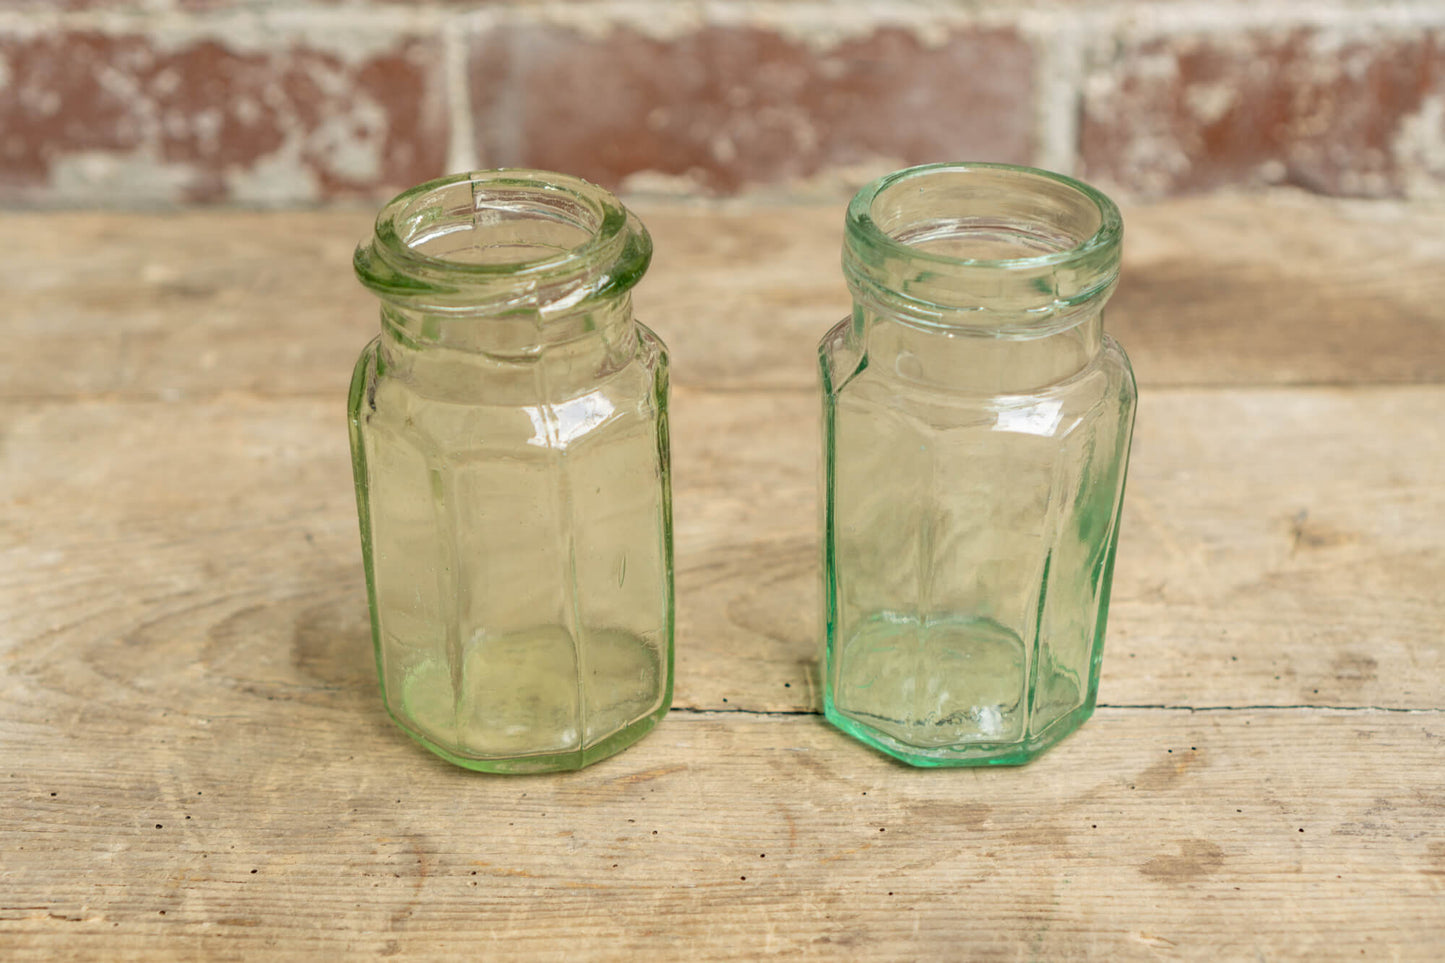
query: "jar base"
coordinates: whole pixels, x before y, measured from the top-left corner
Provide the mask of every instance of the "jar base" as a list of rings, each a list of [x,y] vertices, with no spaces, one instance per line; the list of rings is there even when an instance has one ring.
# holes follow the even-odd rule
[[[1028,763],[1065,738],[1092,715],[1095,705],[1090,701],[1057,719],[1039,733],[1030,735],[1025,741],[1006,743],[972,743],[960,746],[924,747],[910,745],[886,733],[841,713],[829,700],[825,700],[825,718],[833,725],[848,735],[902,762],[921,768],[939,768],[1022,765]]]
[[[665,705],[653,712],[636,720],[627,726],[583,748],[547,753],[501,757],[479,757],[466,755],[431,740],[408,726],[404,720],[388,707],[388,714],[400,730],[432,753],[459,767],[478,772],[519,775],[579,770],[621,752],[649,733],[666,714],[669,707]]]

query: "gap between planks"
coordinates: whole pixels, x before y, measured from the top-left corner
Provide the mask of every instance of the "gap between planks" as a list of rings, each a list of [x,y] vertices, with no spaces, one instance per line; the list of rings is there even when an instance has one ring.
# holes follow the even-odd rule
[[[1368,705],[1282,704],[1210,705],[1098,703],[1095,710],[1124,711],[1204,713],[1251,712],[1389,713],[1400,714],[1436,715],[1445,714],[1445,709],[1432,707],[1395,707]],[[740,707],[716,708],[673,705],[669,710],[669,714],[675,713],[702,716],[723,715],[743,715],[773,717],[808,716],[823,717],[823,712],[815,709],[752,709]]]

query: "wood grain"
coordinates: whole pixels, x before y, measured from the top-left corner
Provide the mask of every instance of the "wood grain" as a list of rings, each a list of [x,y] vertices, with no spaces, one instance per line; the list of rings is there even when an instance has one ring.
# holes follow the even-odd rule
[[[815,341],[848,301],[837,271],[838,209],[642,205],[659,250],[637,307],[673,346],[679,671],[674,712],[637,747],[578,774],[503,779],[458,771],[411,744],[386,718],[375,689],[342,407],[351,361],[375,328],[373,303],[350,278],[348,254],[369,220],[359,213],[0,214],[16,243],[0,263],[0,333],[0,653],[0,959],[195,959],[378,957],[522,959],[1080,959],[1438,959],[1445,940],[1445,489],[1445,208],[1271,197],[1181,200],[1128,211],[1127,276],[1109,323],[1131,351],[1143,385],[1098,714],[1078,733],[1024,769],[924,772],[900,766],[833,731],[816,715],[817,554]]]
[[[8,295],[0,305],[0,324],[13,348],[0,361],[0,383],[7,398],[113,397],[182,400],[230,392],[343,395],[359,349],[378,331],[375,301],[351,276],[350,251],[369,229],[369,217],[358,213],[192,212],[165,215],[89,213],[5,213],[0,221],[8,237],[23,238],[0,266],[0,281]]]
[[[1404,388],[1157,392],[1141,413],[1126,508],[1101,696],[1105,704],[1195,706],[1319,705],[1430,708],[1445,706],[1440,630],[1445,624],[1445,552],[1438,534],[1445,493],[1434,477],[1445,460],[1445,391]],[[281,667],[276,683],[293,682],[300,640],[318,636],[348,655],[344,679],[369,686],[369,647],[342,410],[330,401],[238,399],[208,404],[106,403],[20,405],[0,414],[0,492],[16,509],[0,522],[7,563],[0,580],[10,673],[69,671],[55,652],[107,664],[110,652],[143,650],[190,663],[195,645],[242,645],[247,665]],[[679,391],[674,403],[678,609],[678,706],[812,712],[819,704],[813,677],[817,650],[816,403],[805,394]]]
[[[0,325],[11,345],[0,361],[0,397],[37,399],[82,396],[194,399],[237,390],[268,395],[342,396],[355,355],[377,329],[375,303],[351,276],[350,251],[371,229],[365,212],[203,212],[164,215],[62,213],[0,215],[7,236],[23,238],[0,264]],[[1283,193],[1265,197],[1186,199],[1126,210],[1125,276],[1106,323],[1131,352],[1141,386],[1409,383],[1445,380],[1445,205],[1327,201]],[[655,263],[635,296],[638,312],[673,348],[676,384],[694,387],[815,389],[815,344],[850,305],[839,267],[841,206],[693,206],[644,202],[637,206],[656,239]]]
[[[1445,659],[1438,641],[1445,624],[1445,550],[1437,536],[1445,511],[1445,488],[1436,479],[1445,461],[1445,393],[1433,387],[1373,389],[1156,390],[1141,404],[1119,550],[1101,700],[1110,704],[1199,706],[1316,705],[1445,706]],[[700,676],[679,675],[680,704],[716,708],[723,696],[772,709],[817,707],[811,686],[817,623],[816,455],[808,441],[817,436],[815,399],[776,395],[679,395],[675,416],[681,666],[709,661]]]
[[[99,716],[86,689],[68,682],[48,697],[72,721],[62,730],[33,718],[5,728],[0,835],[6,842],[0,934],[10,960],[65,954],[117,958],[339,955],[516,959],[758,958],[769,954],[804,959],[1342,958],[1433,959],[1445,937],[1445,775],[1439,765],[1443,714],[1318,711],[1209,712],[1106,710],[1036,764],[1019,770],[908,771],[833,731],[815,717],[676,713],[630,751],[575,775],[535,778],[483,778],[452,768],[410,745],[369,700],[320,688],[272,701],[257,691],[211,710],[169,710],[164,698],[122,722]],[[75,766],[78,756],[113,761],[101,768]]]
[[[1124,275],[1106,316],[1106,326],[1128,349],[1141,385],[1296,385],[1442,382],[1445,374],[1445,209],[1346,202],[1321,204],[1310,195],[1285,193],[1268,197],[1198,198],[1126,211]]]

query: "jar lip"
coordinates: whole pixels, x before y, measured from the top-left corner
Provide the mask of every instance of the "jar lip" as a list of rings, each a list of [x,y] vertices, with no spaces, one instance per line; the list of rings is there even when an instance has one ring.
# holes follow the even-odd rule
[[[517,307],[521,301],[542,301],[566,295],[569,300],[623,292],[637,283],[651,261],[652,240],[640,221],[609,191],[574,175],[524,168],[499,168],[454,173],[411,187],[385,204],[375,218],[372,238],[357,248],[354,264],[359,279],[381,297],[416,306],[463,310],[494,300],[486,291],[501,297],[495,307]],[[574,225],[587,236],[571,247],[513,260],[478,262],[439,256],[419,248],[427,227],[421,222],[429,213],[438,220],[437,206],[425,202],[469,185],[472,192],[471,218],[462,217],[467,208],[452,202],[456,230],[470,229],[489,205],[484,193],[509,191],[556,198],[584,214]]]
[[[1119,246],[1122,235],[1122,217],[1115,203],[1099,190],[1069,176],[1034,167],[988,162],[942,162],[909,167],[879,177],[859,190],[847,208],[846,227],[850,243],[861,243],[884,254],[951,267],[955,269],[1024,270],[1055,267],[1094,258],[1101,252]],[[888,233],[873,219],[872,206],[884,192],[912,180],[930,178],[945,174],[967,174],[977,170],[1018,176],[1021,181],[1038,180],[1069,188],[1092,205],[1099,217],[1099,226],[1088,238],[1060,250],[1013,258],[964,258],[919,248]]]
[[[996,163],[952,162],[906,168],[877,179],[858,192],[848,206],[842,257],[843,272],[856,303],[884,316],[919,326],[988,337],[1037,338],[1070,328],[1102,309],[1119,277],[1123,219],[1114,203],[1098,190],[1065,175],[1028,167]],[[973,252],[1013,254],[1022,249],[1023,256],[972,257]]]

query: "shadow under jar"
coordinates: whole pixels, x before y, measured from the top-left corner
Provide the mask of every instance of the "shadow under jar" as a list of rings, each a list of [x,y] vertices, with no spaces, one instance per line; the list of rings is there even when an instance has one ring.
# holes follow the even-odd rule
[[[907,169],[882,178],[860,191],[848,208],[842,265],[854,299],[853,314],[827,333],[820,346],[824,410],[824,700],[827,719],[856,738],[916,766],[956,766],[1025,763],[1079,726],[1094,710],[1136,393],[1132,372],[1122,348],[1102,331],[1102,309],[1117,280],[1122,226],[1115,204],[1085,184],[1040,170],[989,164],[944,164]]]
[[[399,726],[428,749],[461,766],[495,773],[578,769],[623,749],[651,729],[670,705],[673,661],[673,583],[668,428],[668,360],[663,342],[633,318],[630,291],[649,265],[652,249],[646,229],[612,195],[579,179],[548,172],[501,170],[451,176],[405,192],[381,210],[373,239],[355,252],[356,275],[381,299],[381,334],[364,350],[354,372],[349,401],[352,451],[377,665],[385,707]]]

